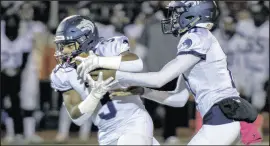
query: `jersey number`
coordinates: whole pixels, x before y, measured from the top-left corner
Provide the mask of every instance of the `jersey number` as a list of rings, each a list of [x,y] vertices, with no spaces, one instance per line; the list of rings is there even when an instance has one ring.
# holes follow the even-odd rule
[[[102,105],[106,104],[109,110],[109,112],[107,113],[103,113],[105,112],[100,113],[99,116],[101,119],[108,120],[114,118],[116,115],[117,111],[114,104],[113,103],[107,94],[106,94],[102,100],[101,99],[101,103]]]

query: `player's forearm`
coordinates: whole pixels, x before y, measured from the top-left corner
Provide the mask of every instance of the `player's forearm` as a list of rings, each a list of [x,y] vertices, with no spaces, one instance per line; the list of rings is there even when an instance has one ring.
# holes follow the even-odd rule
[[[121,55],[121,56],[102,57],[99,57],[99,67],[108,69],[112,69],[129,72],[138,72],[142,71],[143,67],[143,63],[141,59],[135,54],[131,53],[126,53],[122,54]]]
[[[125,61],[123,61],[121,62],[118,70],[120,71],[131,72],[141,72],[143,69],[143,61],[139,58],[135,60]]]
[[[74,105],[69,105],[68,103],[64,103],[65,106],[71,119],[76,119],[83,115],[80,111],[78,107],[79,104],[72,106]]]
[[[183,107],[186,103],[188,99],[189,95],[189,94],[186,88],[185,84],[182,79],[182,75],[180,75],[177,79],[177,81],[174,80],[167,84],[176,84],[176,86],[173,91],[160,91],[160,89],[150,89],[144,88],[145,89],[143,93],[142,97],[158,102],[162,104],[174,107]],[[167,89],[163,88],[165,89],[161,89],[162,90]],[[166,83],[165,87],[167,85]]]
[[[180,75],[195,64],[200,60],[198,57],[191,55],[181,55],[176,58],[168,63],[158,72],[138,73],[131,73],[119,71],[116,72],[116,76],[115,78],[120,82],[128,84],[130,86],[141,86],[146,87],[159,88],[172,80]]]
[[[77,105],[76,107],[74,107],[70,110],[69,110],[66,108],[69,114],[68,114],[71,119],[76,125],[80,126],[86,122],[91,116],[93,114],[88,113],[82,114],[79,109]]]
[[[80,109],[78,107],[79,104],[75,106],[70,110],[70,115],[72,119],[76,119],[83,115],[80,111]]]
[[[131,73],[119,71],[116,72],[116,76],[115,78],[120,82],[122,82],[127,84],[130,86],[139,86],[155,88],[159,88],[178,76],[177,73],[173,73],[173,70],[167,69],[162,69],[161,71],[157,72],[139,73]],[[167,64],[164,68],[166,68]],[[173,62],[175,61],[170,61]]]
[[[174,107],[183,107],[186,103],[188,99],[189,95],[188,91],[185,89],[176,93],[170,93],[166,91],[160,91],[152,89],[146,88],[144,88],[144,92],[142,96],[143,97],[148,99],[159,103],[162,104]]]
[[[75,105],[70,105],[72,104],[66,103],[65,105],[70,117],[75,124],[80,125],[84,123],[85,121],[89,119],[94,112],[100,100],[99,98],[95,97],[93,93],[91,92],[87,97],[86,99],[82,101]]]
[[[117,71],[116,74],[115,79],[116,79],[120,82],[124,83],[129,86],[139,86],[155,88],[159,88],[165,84],[171,80],[166,78],[166,79],[163,78],[162,80],[162,74],[158,72],[139,73],[131,73],[127,72]]]

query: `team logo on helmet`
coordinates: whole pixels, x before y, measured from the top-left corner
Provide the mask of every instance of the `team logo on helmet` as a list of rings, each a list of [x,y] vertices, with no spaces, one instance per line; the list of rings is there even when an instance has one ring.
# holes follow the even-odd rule
[[[84,19],[79,23],[81,24],[79,24],[75,27],[83,31],[89,30],[93,32],[94,32],[94,25],[91,21]]]

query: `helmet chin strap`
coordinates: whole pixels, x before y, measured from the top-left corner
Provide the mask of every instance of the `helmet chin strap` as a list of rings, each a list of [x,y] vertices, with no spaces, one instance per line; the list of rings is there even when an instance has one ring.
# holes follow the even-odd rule
[[[195,26],[199,27],[206,28],[210,30],[211,30],[214,24],[212,23],[200,23]]]
[[[200,19],[200,17],[196,17],[195,20],[190,23],[183,29],[177,29],[173,31],[173,35],[176,37],[177,37],[182,34],[189,30],[191,28],[195,26],[196,24]]]

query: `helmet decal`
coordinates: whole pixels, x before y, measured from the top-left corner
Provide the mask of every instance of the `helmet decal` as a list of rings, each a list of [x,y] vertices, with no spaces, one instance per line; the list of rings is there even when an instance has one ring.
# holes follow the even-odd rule
[[[94,25],[91,21],[84,19],[79,23],[81,24],[79,24],[75,27],[81,30],[81,31],[85,31],[88,30],[92,31],[93,34],[94,30]]]

